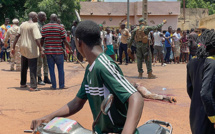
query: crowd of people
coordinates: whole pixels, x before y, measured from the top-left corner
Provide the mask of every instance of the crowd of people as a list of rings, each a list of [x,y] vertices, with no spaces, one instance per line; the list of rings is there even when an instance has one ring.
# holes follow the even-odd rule
[[[50,89],[57,90],[55,74],[55,65],[57,65],[59,81],[59,89],[66,89],[64,75],[64,64],[65,60],[81,63],[85,57],[89,64],[86,69],[82,84],[75,98],[70,102],[55,112],[42,118],[32,121],[31,129],[35,130],[41,123],[47,122],[56,117],[63,117],[75,114],[79,111],[88,99],[90,104],[94,118],[99,114],[101,101],[111,92],[116,98],[110,112],[109,116],[102,116],[103,121],[97,125],[96,130],[99,133],[138,133],[136,128],[142,113],[143,105],[143,97],[165,101],[171,102],[176,102],[176,98],[162,95],[154,94],[138,83],[131,84],[123,75],[122,71],[119,66],[125,61],[125,65],[136,61],[140,79],[143,75],[142,62],[146,63],[148,78],[153,79],[157,77],[152,73],[152,65],[159,61],[163,67],[172,62],[179,64],[180,62],[187,63],[187,91],[191,99],[190,122],[192,133],[197,134],[214,134],[215,112],[214,86],[215,88],[215,68],[214,58],[215,50],[215,34],[214,30],[203,29],[201,34],[197,34],[193,28],[191,31],[182,31],[179,27],[175,32],[170,25],[167,31],[161,31],[162,26],[168,22],[165,20],[160,24],[156,26],[147,26],[145,20],[141,18],[138,26],[133,26],[129,29],[125,28],[126,24],[122,20],[119,24],[120,28],[115,30],[108,27],[104,30],[103,25],[99,25],[92,21],[74,22],[71,31],[66,31],[64,26],[56,14],[51,14],[49,23],[45,24],[47,18],[45,13],[41,11],[38,14],[34,12],[30,12],[28,16],[30,20],[23,22],[19,27],[19,19],[12,19],[13,25],[9,25],[10,20],[6,17],[5,22],[0,28],[1,46],[1,60],[11,57],[11,61],[10,71],[14,70],[21,71],[21,75],[20,88],[28,88],[29,91],[39,91],[37,84],[43,85],[47,84],[51,84]],[[27,71],[30,67],[30,87],[26,84],[27,80]],[[44,80],[42,80],[41,67],[44,72]],[[51,80],[49,80],[48,74],[49,72]],[[16,63],[16,69],[13,67]],[[120,62],[117,64],[113,61]]]
[[[202,34],[197,33],[194,29],[183,31],[179,28],[173,31],[171,26],[169,26],[167,31],[163,30],[162,29],[163,24],[158,25],[153,27],[145,26],[146,22],[144,19],[139,21],[139,26],[131,26],[129,30],[125,27],[127,22],[123,23],[126,19],[125,17],[119,24],[119,29],[112,28],[108,27],[108,26],[104,28],[102,24],[99,24],[100,29],[101,43],[101,47],[103,48],[103,52],[110,56],[113,60],[119,62],[118,64],[121,65],[125,60],[125,65],[132,63],[137,62],[137,66],[139,74],[138,78],[143,78],[143,74],[142,63],[145,62],[146,63],[148,78],[153,79],[157,77],[153,74],[152,66],[156,66],[156,63],[161,63],[161,66],[165,66],[172,63],[179,64],[180,62],[187,63],[195,54],[197,49],[197,45],[196,41],[198,36]],[[13,43],[15,39],[15,35],[19,26],[19,19],[13,19],[13,25],[9,25],[10,19],[6,18],[5,23],[1,27],[0,38],[1,36],[1,61],[9,61],[11,64],[11,71],[15,70],[13,65],[16,64],[16,70],[21,71],[21,55],[19,51],[16,51],[16,53],[13,57],[10,53]],[[71,29],[66,31],[64,26],[61,22],[59,17],[56,22],[63,27],[66,41],[69,43],[69,46],[65,46],[63,41],[61,41],[62,45],[62,49],[64,56],[64,60],[70,62],[80,63],[85,61],[81,54],[77,51],[74,39],[75,35],[75,32],[78,22],[74,20]],[[48,71],[49,67],[47,61],[47,56],[42,57],[39,55],[38,62],[37,66],[38,66],[37,70],[38,84],[43,85],[48,84],[52,84],[48,77]],[[46,20],[46,14],[45,17],[40,13],[38,17],[38,26],[41,32]],[[42,78],[41,69],[43,65],[44,80]],[[19,50],[19,45],[16,45],[16,50]],[[70,53],[70,49],[74,53],[72,54]],[[54,82],[54,76],[51,76]],[[202,32],[205,30],[203,28]]]

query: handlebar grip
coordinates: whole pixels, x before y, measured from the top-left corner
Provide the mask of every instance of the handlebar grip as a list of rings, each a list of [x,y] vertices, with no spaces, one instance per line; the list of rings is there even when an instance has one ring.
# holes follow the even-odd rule
[[[24,133],[33,133],[33,130],[24,130]]]
[[[157,120],[153,120],[152,122],[163,125],[167,126],[167,127],[171,125],[167,122]]]

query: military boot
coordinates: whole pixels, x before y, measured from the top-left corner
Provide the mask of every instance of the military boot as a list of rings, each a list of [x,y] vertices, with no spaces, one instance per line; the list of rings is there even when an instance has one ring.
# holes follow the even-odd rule
[[[49,76],[45,76],[44,78],[44,82],[48,84],[51,84],[51,82],[49,78],[47,77]]]
[[[144,78],[142,77],[143,73],[139,73],[139,74],[138,78],[140,79]]]
[[[46,84],[42,81],[41,77],[38,77],[38,85],[44,85]]]
[[[153,72],[149,72],[148,75],[148,79],[155,79],[157,77],[151,73]]]

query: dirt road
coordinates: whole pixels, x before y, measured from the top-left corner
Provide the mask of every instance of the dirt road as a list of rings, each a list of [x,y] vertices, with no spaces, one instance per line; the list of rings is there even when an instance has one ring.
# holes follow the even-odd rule
[[[83,77],[84,73],[84,69],[78,64],[70,63],[65,63],[65,70],[66,86],[71,88],[64,90],[51,90],[47,89],[52,85],[38,86],[43,91],[37,92],[30,92],[25,89],[24,90],[19,88],[20,78],[20,72],[13,72],[9,71],[9,63],[4,62],[0,62],[0,134],[23,134],[23,130],[30,129],[31,120],[41,117],[50,113],[56,110],[64,105],[72,99],[73,99],[80,87]],[[189,121],[189,110],[190,100],[186,92],[186,64],[174,64],[162,67],[158,64],[153,68],[153,72],[157,75],[158,78],[153,80],[145,79],[137,79],[137,69],[136,64],[130,64],[127,66],[121,65],[124,74],[130,82],[141,82],[147,88],[152,92],[162,94],[174,96],[177,98],[177,104],[171,104],[164,102],[145,99],[144,109],[141,120],[139,126],[143,124],[147,121],[151,119],[155,119],[170,122],[173,126],[173,134],[190,134]],[[87,102],[83,109],[77,114],[68,118],[76,120],[86,128],[91,129],[91,125],[93,120],[91,112]],[[143,66],[145,71],[146,72],[145,63]],[[30,77],[28,72],[28,84],[29,82],[29,77]],[[147,77],[145,72],[143,77]],[[166,90],[162,90],[162,88],[166,88]],[[84,64],[86,67],[87,63]]]

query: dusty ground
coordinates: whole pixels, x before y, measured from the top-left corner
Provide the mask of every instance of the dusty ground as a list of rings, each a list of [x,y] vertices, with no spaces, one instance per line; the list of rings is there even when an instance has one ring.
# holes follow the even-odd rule
[[[23,130],[29,129],[30,127],[31,120],[41,117],[48,114],[53,111],[59,108],[71,100],[76,94],[81,84],[84,73],[84,69],[82,69],[80,65],[72,63],[65,63],[65,70],[66,86],[71,88],[64,90],[55,90],[57,91],[47,89],[51,85],[39,86],[43,91],[37,92],[31,92],[19,88],[20,78],[20,72],[13,72],[9,71],[9,64],[5,62],[0,62],[0,134],[23,134]],[[169,122],[173,125],[173,134],[190,134],[189,123],[189,109],[190,101],[186,92],[186,64],[174,65],[170,65],[163,67],[157,64],[153,69],[158,78],[153,80],[144,79],[140,80],[135,77],[138,75],[137,70],[136,64],[129,64],[128,66],[122,65],[121,67],[125,75],[131,82],[135,81],[142,82],[150,91],[161,94],[171,95],[177,97],[177,104],[170,104],[165,102],[149,100],[145,100],[144,108],[141,120],[139,126],[143,124],[150,119],[154,119],[161,120]],[[91,129],[92,119],[92,115],[88,104],[87,102],[83,109],[77,114],[68,118],[76,120],[86,128]],[[163,91],[162,88],[167,88],[167,90]],[[145,63],[144,65],[144,70],[146,70]],[[28,83],[29,81],[29,73],[28,75]],[[145,78],[146,76],[145,72],[144,74]],[[87,66],[86,62],[84,65]]]

